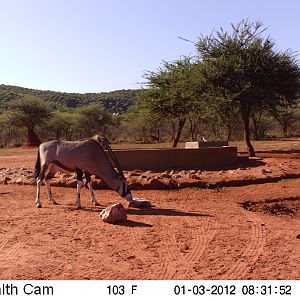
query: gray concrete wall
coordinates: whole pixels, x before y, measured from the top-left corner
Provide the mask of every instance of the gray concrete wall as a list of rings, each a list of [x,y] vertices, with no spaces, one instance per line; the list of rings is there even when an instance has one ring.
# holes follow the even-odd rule
[[[124,170],[133,170],[137,169],[142,170],[152,170],[159,171],[175,169],[189,170],[190,169],[217,169],[236,164],[237,162],[237,147],[216,147],[214,148],[184,149],[141,149],[119,150],[114,150],[114,152]]]

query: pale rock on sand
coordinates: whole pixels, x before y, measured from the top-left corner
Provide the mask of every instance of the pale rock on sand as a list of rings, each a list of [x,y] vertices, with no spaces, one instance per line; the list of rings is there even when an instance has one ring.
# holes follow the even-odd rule
[[[125,207],[122,204],[118,203],[109,206],[100,212],[100,219],[105,222],[110,223],[117,223],[122,222],[127,220],[127,211]]]

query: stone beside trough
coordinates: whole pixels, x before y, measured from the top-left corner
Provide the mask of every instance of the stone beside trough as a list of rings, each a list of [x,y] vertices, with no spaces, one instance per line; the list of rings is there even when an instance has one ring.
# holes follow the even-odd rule
[[[203,174],[204,170],[220,170],[228,168],[236,168],[238,164],[237,157],[237,147],[213,147],[209,148],[189,149],[143,149],[113,150],[123,169],[129,185],[130,189],[170,189],[188,187],[205,187],[208,182],[203,181]],[[35,183],[33,167],[15,168],[0,168],[0,184],[7,184],[34,185]],[[76,187],[77,181],[74,175],[58,174],[51,180],[51,186],[68,187]],[[104,189],[108,188],[106,183],[102,180],[98,178],[94,178],[93,185],[95,189]]]
[[[207,141],[205,142],[186,142],[185,144],[185,148],[188,149],[193,148],[193,149],[197,148],[201,148],[218,147],[223,147],[228,146],[228,141]]]
[[[160,190],[167,189],[178,189],[191,187],[206,188],[216,188],[234,186],[242,186],[252,184],[257,184],[271,182],[276,182],[285,179],[300,178],[300,159],[286,160],[280,160],[280,165],[277,159],[267,158],[262,161],[254,159],[239,160],[236,165],[232,165],[227,168],[216,170],[194,169],[186,170],[143,171],[138,169],[131,171],[123,171],[128,183],[130,189],[135,190],[156,189]],[[35,185],[34,172],[34,167],[15,167],[11,168],[0,168],[0,184]],[[64,187],[71,187],[75,188],[77,182],[75,174],[66,175],[57,173],[51,181],[51,186]],[[108,188],[105,182],[93,176],[93,187],[96,189],[106,189]]]

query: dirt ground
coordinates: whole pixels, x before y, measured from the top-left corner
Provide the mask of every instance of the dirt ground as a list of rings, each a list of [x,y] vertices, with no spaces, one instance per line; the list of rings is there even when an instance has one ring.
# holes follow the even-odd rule
[[[34,207],[35,187],[30,185],[0,185],[0,279],[300,279],[300,178],[292,178],[271,183],[257,184],[249,184],[245,186],[206,189],[194,188],[187,188],[176,190],[141,190],[133,191],[133,196],[150,200],[154,207],[139,209],[128,209],[128,222],[115,225],[104,223],[99,218],[99,212],[108,205],[119,202],[125,204],[122,198],[112,191],[96,189],[95,193],[101,207],[92,207],[87,190],[82,191],[82,210],[75,210],[75,190],[71,188],[53,187],[53,193],[59,205],[51,205],[47,200],[45,188],[42,189],[42,210]],[[0,156],[0,167],[11,167],[32,166],[36,150],[24,152],[20,151]],[[285,167],[295,170],[295,165],[299,165],[299,153],[267,153],[274,163],[278,159],[278,166],[285,160]],[[238,170],[246,179],[249,172],[253,173],[258,166]],[[226,177],[226,173],[217,171],[209,176]],[[272,163],[266,171],[272,175]]]

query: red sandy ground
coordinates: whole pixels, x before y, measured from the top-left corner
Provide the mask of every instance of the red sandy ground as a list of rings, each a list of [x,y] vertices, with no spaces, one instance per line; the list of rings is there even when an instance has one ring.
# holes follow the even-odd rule
[[[116,225],[104,223],[99,218],[99,212],[108,205],[119,202],[126,204],[115,192],[107,190],[98,190],[94,192],[102,207],[94,208],[90,202],[87,189],[82,192],[82,210],[74,210],[75,190],[70,188],[53,187],[53,193],[60,205],[55,206],[48,203],[45,188],[42,189],[42,210],[34,207],[35,186],[0,185],[0,279],[300,279],[300,217],[299,213],[300,193],[300,178],[271,183],[214,189],[203,189],[191,188],[167,191],[148,190],[133,191],[133,197],[148,198],[155,207],[139,209],[129,209],[127,222]],[[36,150],[29,155],[18,152],[13,156],[0,157],[0,167],[25,166],[32,166]],[[293,154],[285,154],[284,159],[290,160],[291,167],[300,160]],[[278,163],[283,159],[276,156]],[[244,170],[246,178],[248,170]],[[220,176],[218,171],[215,176]]]

